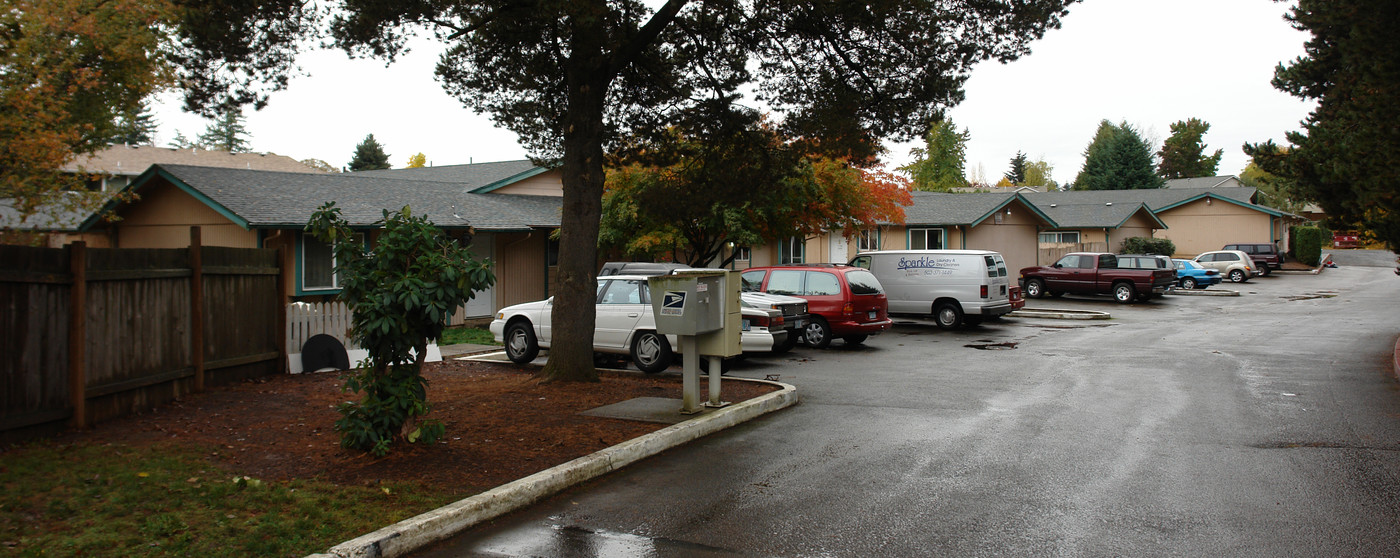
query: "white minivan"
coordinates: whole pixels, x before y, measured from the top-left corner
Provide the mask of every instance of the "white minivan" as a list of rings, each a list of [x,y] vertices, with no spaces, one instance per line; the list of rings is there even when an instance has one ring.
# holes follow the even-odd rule
[[[869,269],[884,287],[890,314],[932,316],[937,324],[944,329],[957,328],[965,323],[974,324],[1006,314],[1013,310],[1009,295],[1010,277],[1003,257],[999,252],[984,250],[893,250],[859,253],[848,264]]]

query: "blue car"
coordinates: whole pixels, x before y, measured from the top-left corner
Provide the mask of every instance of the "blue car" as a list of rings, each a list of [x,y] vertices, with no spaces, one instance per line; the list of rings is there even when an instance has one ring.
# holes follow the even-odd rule
[[[1173,259],[1172,261],[1175,267],[1179,286],[1186,289],[1204,289],[1212,285],[1218,284],[1224,279],[1216,269],[1209,269],[1194,261],[1182,259]]]

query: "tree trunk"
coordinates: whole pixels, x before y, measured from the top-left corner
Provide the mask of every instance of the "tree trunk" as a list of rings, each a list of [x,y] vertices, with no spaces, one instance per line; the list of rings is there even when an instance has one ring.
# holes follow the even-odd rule
[[[605,34],[598,18],[576,13],[566,77],[568,87],[567,106],[564,125],[562,178],[563,192],[558,270],[551,321],[553,330],[547,363],[538,375],[546,381],[600,381],[593,363],[593,339],[595,323],[597,247],[604,181],[604,102],[610,79],[603,41]],[[578,6],[580,12],[588,11],[587,7]],[[605,12],[606,6],[594,8]]]

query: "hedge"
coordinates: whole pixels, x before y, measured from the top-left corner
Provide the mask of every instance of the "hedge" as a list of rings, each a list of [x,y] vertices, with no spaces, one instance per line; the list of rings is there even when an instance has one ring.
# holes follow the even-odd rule
[[[1297,260],[1305,265],[1312,266],[1318,265],[1324,240],[1324,230],[1317,227],[1305,226],[1294,227],[1293,247]]]
[[[1175,245],[1171,240],[1142,237],[1133,237],[1125,239],[1119,253],[1124,254],[1153,254],[1169,256],[1175,255]]]

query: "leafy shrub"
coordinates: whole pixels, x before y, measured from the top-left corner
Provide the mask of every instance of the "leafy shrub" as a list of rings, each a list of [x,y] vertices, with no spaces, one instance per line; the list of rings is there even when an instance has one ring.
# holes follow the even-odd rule
[[[1323,244],[1324,232],[1320,227],[1302,226],[1294,229],[1293,245],[1296,259],[1300,262],[1310,266],[1318,265]]]
[[[1119,253],[1126,254],[1151,254],[1170,256],[1174,255],[1175,251],[1175,244],[1169,239],[1162,238],[1130,237],[1123,242]]]
[[[452,241],[423,216],[414,217],[407,206],[395,214],[388,211],[374,224],[383,228],[372,251],[366,252],[353,239],[353,232],[332,201],[313,214],[305,230],[333,247],[342,288],[338,296],[352,311],[351,337],[369,356],[346,378],[345,391],[365,393],[359,402],[346,402],[337,407],[343,417],[334,426],[342,435],[341,446],[384,456],[394,441],[434,443],[445,431],[439,421],[420,420],[432,410],[426,399],[427,382],[420,374],[429,341],[440,339],[450,312],[496,281],[487,262],[477,262],[468,250]]]

